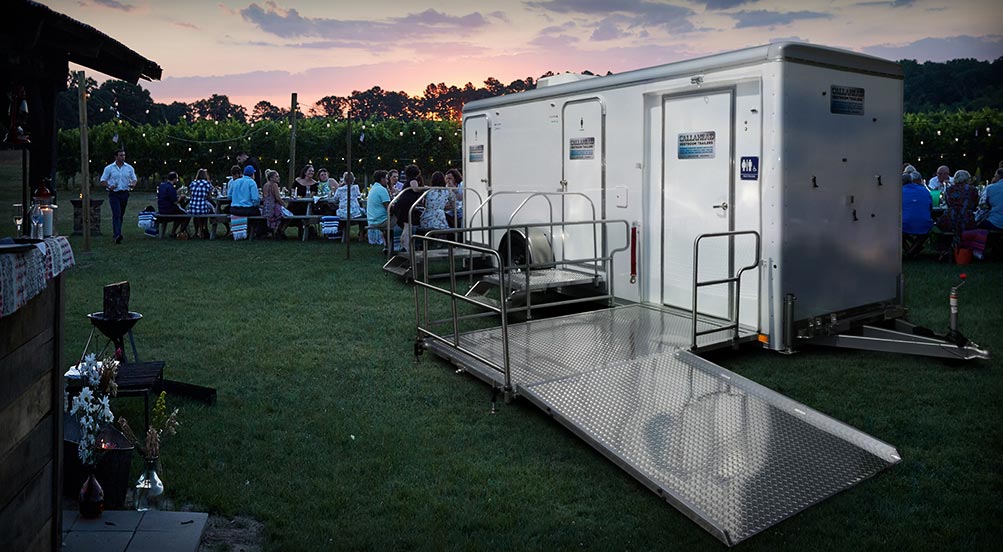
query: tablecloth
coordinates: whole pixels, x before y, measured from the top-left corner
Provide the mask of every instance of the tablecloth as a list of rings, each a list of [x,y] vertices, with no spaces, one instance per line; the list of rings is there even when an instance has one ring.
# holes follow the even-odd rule
[[[57,276],[75,263],[73,252],[67,238],[60,236],[45,239],[29,250],[22,252],[0,254],[0,317],[12,314],[45,289],[47,282]]]

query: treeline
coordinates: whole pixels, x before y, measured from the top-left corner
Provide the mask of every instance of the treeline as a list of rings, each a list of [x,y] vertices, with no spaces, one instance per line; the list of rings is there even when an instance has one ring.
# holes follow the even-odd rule
[[[161,176],[172,170],[179,172],[184,180],[190,180],[198,169],[206,168],[215,182],[227,176],[237,154],[243,150],[258,158],[262,170],[269,168],[279,171],[284,183],[287,179],[290,161],[290,130],[288,122],[267,120],[254,122],[199,120],[192,123],[184,121],[172,124],[127,124],[120,121],[111,121],[88,127],[88,135],[92,181],[111,160],[114,149],[124,146],[128,153],[128,162],[134,166],[141,181],[155,185]],[[394,119],[350,122],[344,119],[312,118],[297,122],[296,158],[293,165],[297,171],[307,163],[326,168],[334,175],[340,176],[348,167],[346,153],[349,139],[352,147],[352,169],[361,181],[368,182],[373,170],[394,168],[401,169],[408,163],[416,163],[429,173],[462,165],[460,154],[462,139],[459,122],[453,121],[402,120]],[[79,173],[80,145],[79,128],[59,131],[57,172],[64,181]]]
[[[956,59],[944,63],[928,62],[920,64],[913,60],[904,60],[900,61],[904,71],[904,108],[907,113],[918,113],[942,110],[952,111],[959,110],[978,110],[984,108],[1003,108],[1003,56],[992,62],[988,62],[971,59]]]
[[[927,179],[934,175],[938,166],[946,165],[952,170],[965,169],[982,181],[990,179],[1003,157],[1003,109],[982,108],[976,111],[941,111],[922,113],[906,113],[904,117],[903,142],[904,161],[914,165]]]
[[[96,174],[110,161],[115,148],[125,146],[129,153],[129,160],[143,177],[154,178],[168,170],[177,170],[187,179],[199,168],[208,168],[215,179],[225,175],[238,152],[244,150],[259,158],[263,168],[277,168],[285,181],[289,166],[290,129],[287,120],[251,122],[201,120],[191,123],[184,121],[168,125],[128,124],[116,119],[89,128],[91,170]],[[462,135],[459,121],[439,121],[388,119],[352,123],[351,134],[346,119],[310,118],[297,122],[297,170],[309,161],[339,175],[347,168],[346,151],[350,139],[353,171],[363,179],[377,169],[398,168],[413,161],[429,171],[461,166]],[[906,115],[904,119],[903,152],[905,161],[913,164],[927,177],[932,176],[939,165],[946,164],[953,170],[966,169],[983,180],[988,179],[1003,158],[1003,110],[985,108],[977,111],[941,111]],[[79,168],[79,130],[72,129],[59,132],[59,155],[57,170],[63,178],[72,177]]]
[[[460,87],[433,83],[428,85],[421,96],[410,96],[404,92],[383,90],[379,85],[363,91],[354,91],[348,96],[325,96],[312,105],[300,106],[297,111],[297,118],[343,118],[347,116],[357,120],[459,120],[464,103],[484,98],[530,90],[536,88],[536,79],[529,77],[505,84],[490,76],[479,88],[470,83]],[[190,103],[176,102],[165,104],[155,102],[147,89],[124,81],[109,80],[99,84],[89,76],[85,83],[88,94],[88,125],[97,125],[118,119],[137,124],[176,124],[182,122],[194,123],[199,120],[249,122],[287,120],[290,110],[263,100],[257,103],[249,114],[243,106],[232,103],[226,95],[214,94],[210,97]],[[75,73],[69,82],[68,89],[58,94],[56,110],[57,129],[70,129],[79,127],[78,84]],[[543,77],[554,74],[548,71]]]

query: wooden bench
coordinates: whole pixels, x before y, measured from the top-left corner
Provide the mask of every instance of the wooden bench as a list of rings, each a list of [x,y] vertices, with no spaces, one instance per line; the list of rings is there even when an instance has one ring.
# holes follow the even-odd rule
[[[292,216],[287,216],[282,218],[283,221],[303,221],[305,225],[302,237],[302,241],[307,241],[309,235],[306,226],[320,223],[321,216],[317,215],[296,215]],[[248,223],[248,240],[254,240],[254,225],[250,224],[253,222],[266,222],[265,216],[246,216]],[[225,215],[227,224],[229,222],[229,215]],[[215,234],[216,226],[214,223],[213,228]]]
[[[230,215],[226,214],[176,214],[162,215],[158,214],[155,221],[158,231],[158,236],[161,240],[167,232],[167,226],[170,222],[188,219],[202,219],[207,220],[210,225],[211,229],[209,233],[211,240],[215,239],[219,224],[224,224],[225,232],[229,229]],[[303,221],[308,225],[319,224],[321,216],[317,215],[297,215],[289,217],[282,217],[286,221],[292,221],[296,220]],[[254,239],[251,222],[264,222],[266,217],[260,216],[246,216],[249,225],[248,239]],[[303,236],[303,241],[306,241],[309,233],[304,231]]]
[[[155,215],[155,223],[158,233],[158,238],[162,239],[167,232],[167,225],[172,222],[187,220],[202,219],[208,220],[212,225],[212,231],[209,238],[214,240],[216,228],[219,222],[218,218],[226,218],[226,215],[214,214],[158,214]]]

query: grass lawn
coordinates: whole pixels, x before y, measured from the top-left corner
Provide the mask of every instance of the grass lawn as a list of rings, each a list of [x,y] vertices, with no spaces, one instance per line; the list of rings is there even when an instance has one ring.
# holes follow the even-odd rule
[[[349,262],[342,244],[323,241],[181,241],[146,239],[136,225],[136,213],[153,198],[136,193],[128,206],[124,244],[112,245],[109,219],[89,254],[82,252],[82,237],[72,237],[78,265],[68,272],[65,347],[68,358],[79,353],[91,328],[84,314],[101,309],[102,285],[128,279],[132,288],[131,308],[145,315],[134,331],[142,358],[166,360],[168,378],[217,388],[219,400],[212,408],[177,398],[168,401],[181,407],[182,429],[163,448],[164,481],[174,502],[225,516],[246,515],[263,522],[269,550],[376,549],[722,549],[718,541],[526,401],[518,401],[490,415],[489,387],[429,354],[417,365],[413,361],[414,311],[411,288],[381,271],[380,248],[353,244]],[[816,349],[789,356],[752,349],[713,355],[711,360],[896,446],[904,459],[899,465],[740,544],[743,550],[991,549],[1001,521],[1001,374],[998,361],[962,364],[888,354]],[[1003,354],[1003,261],[967,266],[970,281],[962,290],[961,330],[998,356]],[[922,259],[905,263],[907,299],[913,321],[941,331],[947,324],[947,293],[959,270],[953,266]],[[141,400],[117,399],[116,410],[138,418]],[[59,228],[69,234],[71,218],[68,201]],[[13,187],[5,186],[2,199],[6,205]]]

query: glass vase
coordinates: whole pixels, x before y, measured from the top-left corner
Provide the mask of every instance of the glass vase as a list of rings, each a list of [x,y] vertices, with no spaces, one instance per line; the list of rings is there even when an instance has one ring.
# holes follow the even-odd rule
[[[163,495],[164,487],[156,471],[157,458],[145,459],[145,467],[136,484],[135,504],[138,511],[156,510],[159,504],[160,497]]]
[[[95,477],[92,469],[88,475],[80,490],[78,499],[79,510],[81,517],[89,519],[95,519],[100,517],[104,509],[104,492],[98,481]]]

